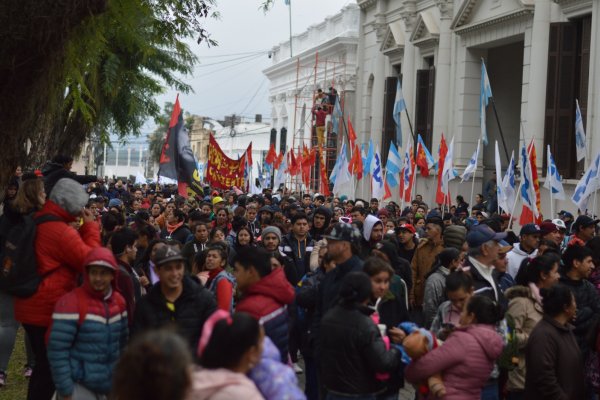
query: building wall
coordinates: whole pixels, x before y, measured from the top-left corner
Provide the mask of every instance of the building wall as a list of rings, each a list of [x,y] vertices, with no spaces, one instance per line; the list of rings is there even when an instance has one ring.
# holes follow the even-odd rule
[[[520,145],[533,139],[537,149],[538,173],[543,184],[544,133],[549,37],[550,23],[567,21],[592,14],[592,25],[587,117],[584,122],[588,141],[588,158],[592,158],[600,147],[600,79],[595,72],[600,66],[599,23],[600,2],[587,0],[359,0],[360,13],[360,37],[358,48],[357,104],[354,113],[361,118],[359,140],[363,144],[371,138],[381,145],[382,131],[384,79],[395,74],[395,67],[401,67],[403,92],[409,115],[414,126],[416,94],[416,71],[425,67],[425,57],[433,57],[435,72],[435,85],[432,151],[435,155],[443,132],[448,142],[454,137],[454,161],[456,170],[461,171],[469,160],[480,136],[479,105],[481,58],[485,59],[509,155],[513,149],[517,152]],[[492,169],[494,140],[499,140],[504,168],[508,163],[499,136],[493,111],[488,106],[487,125],[490,144],[481,151],[475,191],[480,192]],[[418,177],[415,192],[423,193],[425,201],[433,202],[436,176],[429,178]],[[472,185],[454,180],[450,186],[452,194],[462,194],[469,199]],[[410,139],[410,129],[407,117],[402,115],[403,145]],[[543,212],[548,216],[550,207],[547,189],[541,188]],[[567,200],[555,203],[555,210],[565,209],[574,210],[575,206]],[[369,182],[358,184],[357,195],[369,196]],[[577,180],[568,178],[564,183],[570,197]],[[560,164],[561,154],[555,154],[556,161]],[[487,166],[484,173],[481,165]]]

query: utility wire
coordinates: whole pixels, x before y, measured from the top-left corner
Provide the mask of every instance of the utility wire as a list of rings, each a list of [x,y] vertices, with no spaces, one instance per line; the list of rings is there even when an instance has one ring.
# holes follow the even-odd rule
[[[222,68],[216,69],[212,71],[196,76],[193,77],[196,78],[200,78],[208,76],[215,73],[220,72],[224,70],[230,69],[240,65],[251,61],[255,61],[262,57],[262,53],[252,58],[248,59]]]
[[[234,61],[250,58],[252,58],[255,56],[266,54],[266,52],[262,52],[260,53],[256,53],[249,55],[243,56],[221,61],[219,61],[207,64],[200,64],[196,66],[197,68],[204,67],[212,66],[216,65],[220,65]]]
[[[258,51],[244,52],[238,53],[234,53],[218,55],[210,55],[202,56],[199,58],[216,58],[234,56],[244,55],[249,54],[268,53],[270,51],[268,50],[260,50]]]
[[[261,83],[256,91],[248,102],[244,108],[239,114],[243,114],[247,109],[249,105],[250,105],[257,95],[262,87],[263,87],[265,82],[266,82],[266,78],[264,76],[263,79]]]

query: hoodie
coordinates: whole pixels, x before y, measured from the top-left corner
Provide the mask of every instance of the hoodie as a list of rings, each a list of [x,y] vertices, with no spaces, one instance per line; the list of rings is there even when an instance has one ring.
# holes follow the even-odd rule
[[[192,376],[192,388],[185,400],[229,400],[234,399],[263,400],[262,396],[252,381],[242,373],[238,373],[225,369],[218,369],[214,370],[206,369],[197,369]]]
[[[413,360],[407,367],[405,371],[405,377],[409,382],[418,383],[437,373],[442,373],[446,392],[445,400],[479,400],[481,396],[481,391],[490,377],[495,361],[500,355],[503,349],[503,340],[492,325],[477,324],[455,329],[443,345],[429,352],[417,360]]]
[[[324,224],[322,228],[318,228],[314,227],[314,221],[309,233],[310,237],[316,242],[322,239],[325,232],[329,226],[332,218],[332,210],[324,206],[320,206],[314,211],[313,216],[318,214],[324,216],[325,218]]]
[[[370,242],[371,234],[374,226],[378,223],[382,223],[382,221],[378,218],[377,217],[372,215],[368,215],[365,219],[363,223],[363,236],[365,240],[365,241]]]
[[[294,289],[288,281],[282,268],[277,268],[254,284],[246,289],[242,297],[236,306],[236,312],[246,312],[263,324],[265,330],[265,334],[271,339],[280,351],[282,360],[287,360],[288,344],[288,325],[289,321],[286,307],[294,301],[295,294]]]
[[[531,253],[527,253],[521,249],[520,243],[515,245],[511,251],[507,253],[508,264],[507,268],[507,272],[514,278],[515,278],[519,270],[522,261],[526,258],[532,258],[536,257],[537,253],[537,249]]]

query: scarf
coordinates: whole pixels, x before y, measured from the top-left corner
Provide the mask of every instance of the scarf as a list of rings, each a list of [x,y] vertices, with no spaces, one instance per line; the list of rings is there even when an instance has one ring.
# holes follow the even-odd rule
[[[538,304],[542,305],[542,296],[540,295],[540,291],[538,287],[533,283],[529,283],[528,285],[531,291],[533,297]]]
[[[170,236],[171,235],[172,235],[175,230],[176,230],[183,225],[184,222],[183,221],[176,224],[171,224],[167,223],[166,225],[166,229]]]

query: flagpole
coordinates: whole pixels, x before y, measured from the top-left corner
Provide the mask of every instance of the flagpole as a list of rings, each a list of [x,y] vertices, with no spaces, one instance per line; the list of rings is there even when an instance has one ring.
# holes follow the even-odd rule
[[[597,190],[595,190],[594,193],[594,197],[593,208],[592,217],[595,218],[596,212],[596,208]]]
[[[291,0],[287,0],[287,3],[289,11],[289,27],[290,47],[290,58],[294,57],[293,56],[292,45],[292,21]]]
[[[471,189],[470,204],[471,209],[472,209],[474,192],[475,178],[476,173],[477,169],[477,166],[475,170],[473,173]]]
[[[550,194],[550,198],[551,214],[551,218],[555,215],[554,212],[553,193],[553,189],[551,184],[549,190]],[[546,179],[550,179],[549,175],[548,177],[547,175]]]

